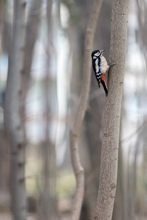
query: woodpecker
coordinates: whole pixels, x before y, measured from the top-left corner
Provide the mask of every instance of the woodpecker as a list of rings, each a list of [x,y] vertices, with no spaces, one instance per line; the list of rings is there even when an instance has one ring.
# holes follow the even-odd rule
[[[91,54],[92,60],[92,64],[93,68],[98,84],[98,85],[100,89],[100,85],[101,83],[104,89],[105,93],[106,97],[108,94],[108,90],[106,80],[106,72],[108,71],[109,67],[109,66],[106,59],[103,55],[104,50],[94,50]]]

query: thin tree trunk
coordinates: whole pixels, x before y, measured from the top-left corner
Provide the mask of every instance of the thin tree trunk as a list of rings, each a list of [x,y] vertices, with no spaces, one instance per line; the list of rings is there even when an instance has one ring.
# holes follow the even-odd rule
[[[128,0],[113,0],[112,9],[112,23],[111,30],[110,55],[110,59],[111,63],[115,63],[113,72],[110,77],[109,86],[109,92],[108,97],[106,101],[104,112],[103,131],[103,137],[101,155],[100,175],[99,182],[99,187],[96,208],[95,219],[100,220],[112,220],[112,215],[116,190],[117,178],[118,154],[119,143],[120,125],[121,112],[122,94],[124,76],[125,60],[126,53],[127,33],[128,6]]]
[[[143,167],[143,204],[141,208],[143,209],[141,210],[144,217],[145,217],[147,213],[146,206],[146,201],[145,203],[147,192],[147,186],[146,188],[147,184],[147,171],[146,173],[147,169],[147,137],[146,133],[147,127],[146,125],[143,131],[143,163],[142,161],[143,165],[142,163]]]
[[[102,139],[101,135],[102,125],[102,119],[104,104],[105,103],[104,94],[101,93],[101,90],[96,89],[97,85],[94,77],[92,75],[91,77],[92,80],[91,85],[89,107],[87,112],[86,114],[84,128],[86,135],[86,141],[88,149],[88,153],[91,164],[91,168],[88,170],[86,169],[84,170],[88,172],[85,174],[85,186],[86,184],[85,192],[85,196],[84,205],[86,205],[87,209],[87,211],[90,215],[90,219],[92,219],[93,213],[95,209],[95,205],[97,196],[97,190],[99,181],[99,177],[101,148]],[[108,57],[108,53],[109,53],[108,49],[110,46],[110,26],[111,22],[110,19],[111,13],[111,9],[112,5],[111,4],[112,0],[105,0],[103,3],[102,9],[101,10],[101,14],[98,20],[98,24],[97,30],[95,36],[95,45],[96,47],[104,49],[106,57]],[[82,219],[80,220],[89,220],[89,216],[88,215]],[[93,172],[93,179],[92,177],[90,182],[89,180],[89,175],[90,177]],[[93,97],[94,93],[96,95],[94,99]]]
[[[73,127],[70,133],[70,141],[71,141],[70,145],[71,149],[71,158],[77,185],[76,188],[75,198],[73,208],[72,216],[72,220],[78,220],[80,216],[81,208],[83,200],[84,194],[84,172],[80,159],[78,145],[78,139],[81,132],[81,129],[86,110],[87,108],[89,95],[91,75],[90,76],[91,70],[91,52],[93,48],[94,35],[95,33],[96,28],[97,20],[100,10],[102,4],[102,0],[94,0],[88,22],[85,35],[84,53],[83,66],[83,80],[81,92],[79,108],[78,109]]]
[[[25,21],[26,1],[22,0],[14,0],[14,12],[13,29],[11,45],[11,50],[9,56],[9,66],[7,84],[6,90],[5,111],[5,121],[6,129],[8,133],[10,139],[11,147],[11,175],[10,179],[11,195],[11,205],[13,217],[14,220],[25,220],[27,216],[27,208],[25,184],[25,141],[23,129],[23,122],[22,115],[20,109],[20,95],[22,91],[21,88],[21,81],[23,65],[24,54],[25,34]]]
[[[41,148],[42,154],[42,179],[43,177],[42,186],[42,192],[40,196],[40,201],[41,205],[40,212],[40,217],[42,220],[57,219],[57,214],[56,193],[56,154],[55,143],[53,143],[50,139],[50,135],[51,131],[50,129],[50,125],[52,122],[51,113],[52,115],[52,105],[55,109],[56,108],[55,101],[53,104],[51,95],[56,93],[56,79],[52,78],[53,74],[52,75],[53,68],[52,70],[53,59],[55,54],[52,50],[53,46],[53,30],[54,24],[53,26],[52,9],[52,0],[48,0],[47,3],[46,13],[47,25],[47,44],[46,65],[46,75],[44,79],[43,86],[43,94],[45,110],[46,119],[45,132],[45,139]]]
[[[21,72],[21,83],[20,81],[21,87],[21,91],[19,94],[19,104],[20,112],[22,120],[22,127],[24,135],[24,138],[26,138],[25,126],[26,110],[26,100],[29,88],[29,84],[31,79],[31,70],[33,58],[34,51],[35,45],[38,35],[39,24],[40,20],[41,8],[42,1],[38,0],[33,0],[28,14],[28,18],[26,26],[26,32],[24,46],[23,66]]]
[[[26,97],[28,92],[30,79],[31,77],[31,69],[33,57],[33,54],[37,37],[38,36],[38,32],[40,20],[40,16],[41,12],[42,1],[38,0],[33,0],[29,11],[27,24],[26,27],[25,47],[25,52],[23,69],[22,80],[21,84],[22,88],[21,101],[22,99],[22,111],[25,116],[25,105]]]
[[[133,199],[132,196],[132,168],[130,164],[131,164],[130,160],[131,161],[132,150],[132,146],[129,146],[128,154],[127,163],[126,169],[127,171],[126,177],[127,175],[127,191],[126,189],[127,193],[127,220],[132,220],[131,217],[131,211],[129,210],[132,210],[132,202],[133,204],[132,199]]]
[[[5,12],[4,7],[4,1],[2,0],[0,0],[0,52],[3,48],[2,47],[2,37],[3,33],[4,19],[5,16],[4,15]]]
[[[139,143],[140,145],[141,135],[143,134],[139,135],[138,136],[137,141],[134,148],[132,149],[134,150],[133,155],[133,161],[130,166],[128,170],[129,174],[128,176],[129,190],[128,188],[129,194],[129,199],[128,203],[129,201],[128,216],[129,220],[134,220],[135,218],[136,212],[135,214],[136,210],[136,203],[137,187],[137,165],[138,155],[140,148]]]

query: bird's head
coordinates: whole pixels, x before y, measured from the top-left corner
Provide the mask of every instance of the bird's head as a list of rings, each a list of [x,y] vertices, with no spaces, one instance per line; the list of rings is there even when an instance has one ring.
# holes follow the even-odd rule
[[[91,54],[92,59],[95,59],[99,57],[103,54],[104,50],[94,50]]]

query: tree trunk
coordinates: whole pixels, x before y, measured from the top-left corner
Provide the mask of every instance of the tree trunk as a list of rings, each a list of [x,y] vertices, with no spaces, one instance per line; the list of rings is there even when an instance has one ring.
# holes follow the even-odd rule
[[[40,16],[41,12],[42,1],[38,0],[33,0],[28,14],[28,19],[26,27],[25,47],[25,51],[23,69],[22,80],[21,84],[22,88],[21,100],[22,102],[22,111],[25,116],[25,105],[26,97],[28,93],[29,85],[31,77],[31,69],[33,57],[33,54],[37,37],[38,36],[38,32],[40,20]]]
[[[86,110],[87,110],[90,88],[91,77],[90,72],[91,74],[91,52],[93,48],[94,35],[95,33],[96,28],[97,20],[100,10],[102,4],[102,0],[94,0],[91,10],[85,34],[84,50],[83,69],[83,80],[81,92],[80,97],[80,101],[73,127],[70,133],[70,139],[71,155],[71,159],[74,172],[76,179],[76,188],[75,199],[72,212],[72,220],[77,220],[80,218],[80,214],[84,195],[84,171],[81,163],[78,146],[78,139],[81,132],[82,125]]]
[[[42,191],[40,194],[40,196],[39,219],[46,220],[53,219],[57,219],[57,211],[56,188],[56,150],[55,141],[54,144],[50,138],[51,134],[51,130],[50,126],[53,122],[52,121],[51,114],[52,116],[54,111],[57,115],[57,109],[56,88],[57,90],[56,83],[56,79],[53,75],[53,71],[57,71],[52,69],[53,63],[53,61],[56,60],[55,54],[54,41],[53,35],[54,33],[54,21],[56,20],[56,16],[55,14],[53,18],[52,16],[52,4],[53,4],[52,0],[48,0],[47,3],[46,11],[47,27],[47,41],[46,52],[47,50],[46,57],[46,74],[43,83],[43,95],[45,111],[45,135],[44,140],[41,147],[42,155]],[[54,101],[52,98],[52,94],[54,94]]]
[[[4,11],[5,13],[4,6],[4,1],[2,0],[0,0],[0,54],[3,48],[2,47],[2,38],[3,32],[4,18]]]
[[[128,178],[129,182],[130,185],[128,186],[130,187],[129,192],[130,192],[129,195],[129,205],[128,214],[129,220],[133,220],[135,219],[136,211],[136,204],[137,188],[137,164],[138,156],[140,148],[140,145],[141,135],[138,135],[138,137],[135,145],[133,149],[134,150],[133,155],[133,161],[131,165],[130,166]]]
[[[110,45],[110,59],[111,63],[115,63],[113,72],[110,77],[109,86],[109,92],[108,97],[106,101],[104,112],[103,131],[103,137],[101,155],[100,175],[99,182],[99,187],[96,208],[95,219],[100,220],[112,220],[112,215],[116,190],[117,178],[117,170],[118,156],[119,140],[121,111],[122,93],[124,76],[125,60],[126,51],[127,35],[127,30],[128,8],[128,0],[113,0],[112,11],[111,41]]]
[[[146,173],[147,169],[147,138],[146,134],[147,126],[145,126],[143,132],[143,204],[142,206],[144,207],[140,207],[143,209],[141,210],[144,217],[147,215],[147,209],[146,211],[147,206],[145,200],[146,202],[147,188],[147,171]]]
[[[9,66],[7,84],[6,90],[5,111],[5,121],[6,129],[8,133],[10,139],[11,147],[11,175],[10,179],[11,195],[11,206],[14,220],[25,220],[27,215],[26,199],[25,180],[25,142],[23,126],[23,120],[22,115],[20,109],[20,95],[22,91],[21,88],[21,79],[22,75],[24,54],[25,34],[25,20],[26,2],[23,0],[14,0],[14,12],[13,29],[11,45],[11,50],[9,56]]]
[[[127,220],[126,217],[126,211],[125,200],[126,202],[125,197],[125,191],[124,186],[125,188],[124,181],[124,172],[123,161],[123,157],[122,146],[119,147],[118,165],[118,170],[117,187],[115,200],[113,214],[113,218],[111,219],[116,220]]]
[[[129,146],[128,154],[127,163],[126,170],[127,174],[126,172],[127,180],[127,191],[126,189],[127,193],[127,220],[132,220],[131,215],[132,206],[133,202],[132,199],[133,201],[132,190],[132,168],[130,160],[131,161],[132,150],[132,146]]]
[[[100,160],[102,139],[101,135],[102,125],[102,119],[104,104],[105,101],[103,91],[100,89],[98,89],[94,74],[92,74],[91,79],[91,87],[90,94],[89,107],[85,117],[85,121],[84,128],[88,154],[91,165],[88,170],[87,165],[87,161],[85,161],[86,166],[84,166],[85,172],[85,191],[84,206],[86,206],[88,215],[87,214],[85,218],[84,211],[83,212],[84,217],[80,220],[88,220],[92,218],[95,207],[96,200],[97,194],[97,189],[99,181]],[[104,0],[102,6],[100,14],[98,21],[97,28],[95,36],[95,48],[100,48],[104,49],[106,58],[109,54],[108,48],[110,48],[110,28],[111,20],[110,22],[111,10],[111,0]]]

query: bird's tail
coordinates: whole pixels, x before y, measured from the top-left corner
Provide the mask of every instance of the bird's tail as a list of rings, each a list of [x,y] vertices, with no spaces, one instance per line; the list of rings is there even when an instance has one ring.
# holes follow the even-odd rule
[[[107,95],[108,97],[108,89],[104,80],[101,80],[101,83],[104,89],[106,97]]]

